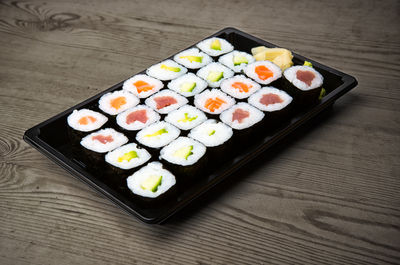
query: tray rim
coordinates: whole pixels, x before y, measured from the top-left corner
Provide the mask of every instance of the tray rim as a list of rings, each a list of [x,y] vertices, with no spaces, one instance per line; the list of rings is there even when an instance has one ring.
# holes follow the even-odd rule
[[[252,160],[289,134],[333,104],[335,101],[353,88],[358,84],[357,80],[352,76],[303,56],[293,52],[294,57],[304,61],[305,60],[310,61],[313,65],[340,76],[343,83],[321,99],[320,103],[306,112],[299,118],[276,132],[268,141],[254,149],[250,155],[246,155],[242,157],[230,168],[226,170],[212,181],[208,182],[195,193],[184,200],[178,203],[166,214],[153,218],[145,216],[132,209],[108,191],[107,186],[103,183],[97,183],[91,179],[92,175],[83,168],[78,165],[41,139],[39,138],[40,128],[56,120],[70,112],[100,97],[107,92],[114,90],[121,86],[125,80],[122,81],[73,106],[25,131],[22,139],[76,178],[84,182],[104,196],[109,199],[125,211],[134,216],[143,222],[149,224],[161,223],[189,204],[197,198],[203,195],[240,168]],[[204,38],[205,39],[223,34],[235,33],[269,47],[280,47],[264,40],[232,27],[226,27],[215,33]],[[175,54],[195,46],[199,41],[194,44],[177,52],[172,55],[158,62],[160,62],[173,57]],[[136,74],[144,72],[144,70]]]

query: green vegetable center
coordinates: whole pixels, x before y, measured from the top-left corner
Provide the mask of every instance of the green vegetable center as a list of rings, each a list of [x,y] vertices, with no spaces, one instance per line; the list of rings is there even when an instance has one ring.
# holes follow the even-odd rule
[[[185,118],[183,118],[177,121],[180,122],[190,122],[198,118],[198,116],[194,116],[190,117],[188,113],[184,113]]]
[[[152,137],[159,136],[165,133],[168,133],[168,131],[164,128],[152,134],[148,134],[144,136],[146,137]]]
[[[129,162],[131,159],[138,158],[137,152],[135,151],[131,151],[126,153],[122,156],[120,157],[118,157],[118,162],[120,162],[120,163],[124,161],[125,160]]]

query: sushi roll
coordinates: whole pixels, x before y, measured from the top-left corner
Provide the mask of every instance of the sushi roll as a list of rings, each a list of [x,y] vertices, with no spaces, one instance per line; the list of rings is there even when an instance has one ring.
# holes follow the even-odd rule
[[[266,118],[268,124],[272,125],[276,125],[284,123],[290,115],[291,108],[292,97],[284,91],[273,87],[264,87],[249,97],[248,101],[250,104],[267,113]]]
[[[237,51],[233,51],[220,57],[218,61],[231,69],[235,72],[240,72],[249,64],[255,62],[255,60],[252,55],[249,54],[245,52]]]
[[[208,163],[211,163],[220,165],[223,161],[230,156],[226,155],[231,153],[232,145],[230,144],[233,134],[232,128],[223,123],[218,121],[214,119],[209,119],[191,130],[188,136],[189,137],[198,141],[205,145],[207,148]]]
[[[201,158],[205,158],[206,148],[203,144],[193,139],[186,137],[180,137],[161,149],[160,154],[160,159],[166,161],[166,165],[179,175],[185,178],[185,180],[189,180],[192,177],[198,175],[201,171],[202,167],[204,167],[205,159]]]
[[[127,110],[117,115],[116,120],[118,125],[124,129],[130,131],[135,131],[140,130],[149,125],[160,120],[160,115],[152,109],[147,106],[143,105],[139,105],[135,107]]]
[[[168,83],[168,88],[186,97],[190,97],[203,91],[207,86],[207,82],[205,81],[201,78],[192,73],[188,73],[184,75],[177,78],[173,80]]]
[[[199,49],[213,57],[219,56],[226,53],[231,52],[234,48],[229,42],[224,39],[216,37],[212,37],[214,38],[209,38],[198,43],[197,46]]]
[[[133,194],[142,198],[150,200],[165,198],[164,196],[172,190],[176,183],[176,179],[174,175],[169,171],[163,168],[163,165],[159,162],[151,162],[137,171],[132,175],[127,178],[127,185]]]
[[[140,98],[146,98],[151,95],[157,92],[163,88],[163,83],[159,80],[144,74],[138,74],[125,81],[123,85],[123,90],[125,90],[131,93]]]
[[[168,59],[159,63],[148,68],[146,72],[147,74],[148,75],[163,81],[170,80],[174,79],[186,73],[187,69],[181,65],[172,60]]]
[[[229,109],[221,113],[220,118],[224,123],[237,130],[241,130],[246,129],[261,121],[264,117],[264,113],[247,103],[240,102]]]
[[[197,69],[202,67],[212,62],[212,58],[203,52],[199,51],[200,50],[196,48],[192,48],[187,50],[186,50],[179,53],[174,56],[174,60],[178,63],[190,69]]]
[[[140,166],[148,161],[151,157],[150,153],[146,150],[142,148],[138,148],[138,146],[134,143],[130,143],[117,148],[110,152],[105,155],[105,161],[114,167],[125,171],[136,167]],[[117,172],[120,173],[119,169]]]
[[[209,86],[212,87],[219,87],[222,81],[223,80],[227,78],[231,77],[235,74],[232,70],[225,66],[219,63],[211,63],[207,65],[198,70],[197,75],[207,81]]]
[[[253,79],[257,82],[261,84],[267,85],[277,80],[282,76],[282,72],[279,66],[269,61],[257,61],[246,66],[245,70],[245,74],[249,77]]]
[[[99,103],[99,108],[104,112],[110,115],[115,115],[135,106],[139,103],[139,99],[131,93],[128,92],[123,90],[119,90],[117,91],[116,91],[105,94],[100,98]]]
[[[136,136],[136,140],[143,145],[156,149],[160,148],[168,144],[175,139],[180,135],[180,130],[174,126],[164,121],[162,121],[152,124],[138,132]]]
[[[102,154],[113,150],[127,143],[128,139],[123,133],[118,132],[111,128],[107,128],[92,133],[86,136],[82,139],[80,143],[85,149],[81,149],[82,157],[84,161],[91,162],[95,162],[104,161],[104,158]]]
[[[284,87],[287,92],[294,97],[296,105],[306,106],[318,102],[324,80],[322,75],[312,67],[308,66],[294,66],[285,70],[283,77]]]
[[[248,97],[256,91],[262,87],[257,83],[251,79],[247,78],[243,75],[236,75],[236,76],[226,79],[221,83],[221,90],[233,97],[239,99],[243,99]]]
[[[197,95],[195,95],[194,102],[195,106],[201,110],[207,113],[212,114],[219,114],[223,111],[229,108],[235,104],[235,100],[218,89],[214,89],[210,90],[206,90],[201,93]]]
[[[171,112],[166,116],[165,121],[166,121],[172,124],[182,130],[189,130],[195,127],[203,122],[207,119],[206,115],[200,110],[194,107],[189,105],[185,105],[185,106]]]
[[[159,92],[150,97],[145,100],[145,104],[153,109],[159,113],[163,114],[167,114],[167,113],[180,107],[188,103],[188,100],[184,97],[171,90],[166,89]]]
[[[75,130],[82,132],[88,132],[99,129],[101,127],[108,121],[108,118],[102,114],[88,109],[83,109],[79,110],[75,110],[68,116],[67,120],[68,126]]]

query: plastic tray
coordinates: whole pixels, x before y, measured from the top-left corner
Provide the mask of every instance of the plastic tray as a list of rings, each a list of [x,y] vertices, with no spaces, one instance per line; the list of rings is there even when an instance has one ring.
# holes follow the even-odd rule
[[[147,223],[159,223],[165,220],[216,185],[242,166],[254,158],[306,122],[332,105],[337,99],[356,86],[357,82],[355,78],[297,54],[293,53],[293,60],[295,64],[302,64],[306,60],[312,62],[314,68],[318,70],[324,77],[324,84],[327,94],[318,104],[307,109],[303,109],[272,133],[257,137],[252,144],[246,147],[241,146],[242,152],[238,154],[233,154],[222,164],[209,170],[208,174],[201,176],[195,181],[186,185],[184,189],[179,189],[177,195],[156,206],[138,203],[127,188],[125,180],[111,176],[107,177],[96,171],[96,165],[88,165],[74,155],[67,133],[66,117],[74,110],[86,107],[96,108],[98,99],[104,94],[114,90],[121,89],[123,82],[122,82],[47,120],[26,131],[23,139],[73,175],[84,181],[131,214]],[[272,44],[233,28],[226,28],[206,38],[215,36],[227,39],[236,49],[250,53],[251,48],[262,45],[269,47],[277,47]]]

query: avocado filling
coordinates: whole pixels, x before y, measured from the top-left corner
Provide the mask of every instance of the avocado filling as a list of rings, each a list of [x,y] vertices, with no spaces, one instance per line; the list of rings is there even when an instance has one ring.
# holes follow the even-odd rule
[[[185,59],[186,59],[190,61],[191,63],[196,62],[202,63],[203,56],[202,58],[202,56],[198,56],[188,55],[186,56],[181,56],[178,58]]]
[[[235,66],[237,66],[243,63],[248,64],[248,61],[246,57],[241,55],[235,55],[233,58],[234,67]]]
[[[223,78],[223,72],[214,71],[210,71],[207,77],[207,81],[208,80],[211,82],[217,82]]]
[[[175,72],[180,72],[181,69],[178,67],[166,66],[168,65],[162,64],[161,66],[161,70],[162,69]]]
[[[214,135],[216,131],[215,130],[211,130],[208,134],[210,136]]]
[[[128,163],[131,159],[138,158],[137,152],[135,151],[131,151],[126,153],[123,156],[119,157],[118,158],[118,162],[120,163],[124,161],[125,159]]]
[[[179,149],[175,151],[175,154],[174,152],[173,156],[187,160],[189,156],[193,154],[192,149],[193,151],[193,147],[192,145],[190,146],[186,146]]]
[[[211,43],[210,48],[214,50],[221,50],[221,42],[217,39],[216,39]]]
[[[183,118],[177,121],[180,122],[190,122],[198,118],[198,116],[196,116],[190,117],[188,113],[184,113],[185,118]]]
[[[196,86],[196,82],[186,82],[180,85],[181,92],[192,92]]]
[[[161,184],[162,180],[162,176],[153,175],[151,176],[150,176],[141,183],[141,188],[145,190],[148,190],[152,192],[156,192]]]
[[[144,135],[147,137],[153,137],[161,135],[165,133],[168,133],[168,131],[164,128],[152,134]]]

